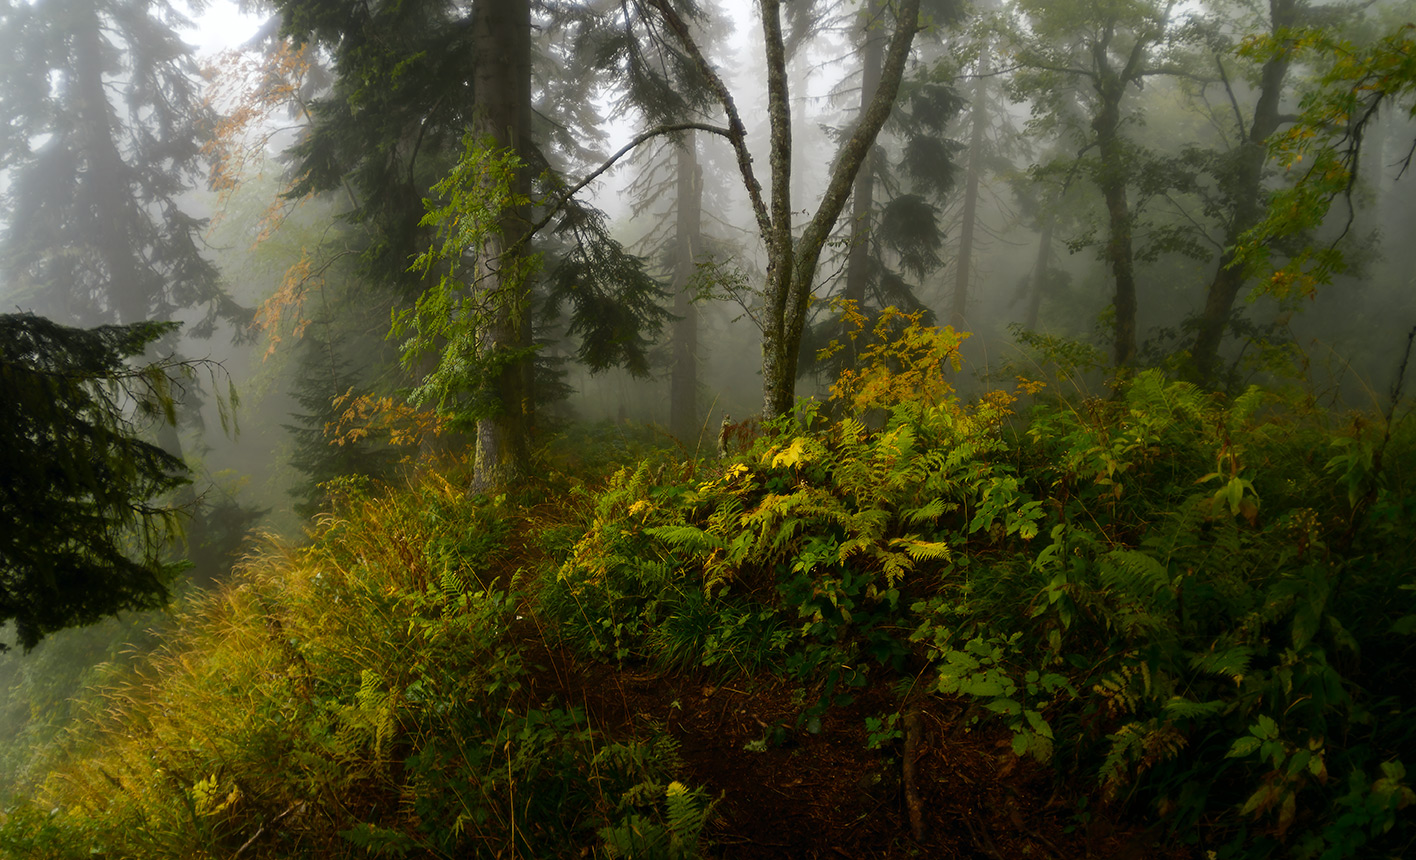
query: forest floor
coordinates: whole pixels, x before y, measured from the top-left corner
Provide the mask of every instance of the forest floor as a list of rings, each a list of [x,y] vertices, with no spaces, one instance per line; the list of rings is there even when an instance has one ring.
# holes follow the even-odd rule
[[[517,633],[527,664],[532,698],[582,708],[592,729],[605,738],[646,740],[665,730],[679,743],[685,783],[705,787],[718,801],[705,833],[713,855],[729,860],[769,858],[1059,858],[1144,858],[1178,860],[1194,856],[1184,845],[1162,846],[1163,833],[1125,822],[1109,811],[1081,818],[1050,770],[1012,754],[1010,732],[999,727],[969,728],[962,708],[938,696],[921,706],[918,737],[912,750],[923,835],[916,840],[905,799],[903,738],[871,750],[864,718],[895,712],[898,700],[887,687],[862,690],[849,706],[828,708],[811,732],[802,726],[803,692],[792,681],[766,674],[719,683],[707,675],[628,668],[584,660],[548,643],[530,620]]]

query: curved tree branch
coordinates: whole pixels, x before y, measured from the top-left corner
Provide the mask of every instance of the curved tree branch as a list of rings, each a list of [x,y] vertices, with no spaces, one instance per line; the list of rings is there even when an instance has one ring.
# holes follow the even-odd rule
[[[681,131],[696,130],[732,138],[732,130],[701,123],[679,123],[659,126],[639,134],[612,155],[607,160],[562,194],[548,209],[543,217],[529,227],[504,253],[513,254],[518,252],[557,215],[576,194],[607,171],[623,157],[645,142],[656,137]]]
[[[687,25],[666,0],[644,0],[653,8],[657,10],[679,41],[723,107],[728,120],[728,138],[735,151],[740,172],[747,190],[763,241],[770,242],[772,221],[762,195],[761,186],[751,167],[752,157],[747,148],[745,127],[729,90],[698,47]]]

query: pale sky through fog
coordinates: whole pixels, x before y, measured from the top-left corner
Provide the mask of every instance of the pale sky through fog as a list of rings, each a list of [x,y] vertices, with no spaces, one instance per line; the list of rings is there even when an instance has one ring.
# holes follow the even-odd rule
[[[264,16],[243,14],[234,0],[213,0],[201,14],[188,13],[194,24],[193,28],[183,33],[184,39],[195,48],[199,60],[204,60],[221,51],[236,47],[253,36],[263,20]]]

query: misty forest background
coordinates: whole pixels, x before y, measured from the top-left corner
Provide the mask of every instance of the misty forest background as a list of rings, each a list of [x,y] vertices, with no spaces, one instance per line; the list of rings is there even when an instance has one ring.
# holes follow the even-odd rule
[[[584,856],[945,856],[1406,857],[1416,849],[1407,761],[1416,760],[1416,448],[1407,393],[1416,316],[1416,6],[1295,0],[803,0],[791,3],[265,0],[183,9],[158,0],[0,0],[0,280],[6,377],[60,380],[6,401],[5,645],[0,657],[0,857]],[[698,732],[693,721],[731,688],[757,723]],[[595,699],[631,683],[635,706]]]

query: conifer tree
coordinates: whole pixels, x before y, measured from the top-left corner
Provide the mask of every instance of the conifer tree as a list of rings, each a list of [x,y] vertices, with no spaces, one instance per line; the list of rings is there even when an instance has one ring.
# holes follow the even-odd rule
[[[955,143],[945,136],[946,127],[963,105],[955,91],[921,67],[901,84],[901,96],[881,132],[883,141],[872,149],[857,175],[852,193],[847,262],[841,297],[862,308],[892,305],[914,311],[923,307],[917,294],[917,284],[942,264],[940,255],[945,239],[940,208],[955,182]],[[858,115],[866,111],[879,86],[887,36],[881,24],[885,3],[873,0],[862,8],[853,23],[860,63]],[[926,11],[939,27],[960,17],[959,5],[945,1],[931,3]],[[886,257],[893,251],[894,265]]]
[[[640,171],[628,187],[637,217],[650,213],[652,226],[639,242],[658,263],[672,299],[673,324],[670,329],[668,427],[680,441],[692,441],[702,430],[698,413],[699,315],[694,293],[698,265],[706,261],[709,239],[703,231],[704,193],[701,135],[693,128],[685,128],[667,143],[634,153]],[[662,128],[703,123],[711,113],[712,95],[690,58],[640,17],[617,14],[587,15],[576,50],[614,94],[613,116],[636,119],[642,127]],[[700,9],[687,10],[693,28],[703,40],[720,41],[724,33],[719,21]],[[655,208],[667,200],[672,202],[668,211]]]
[[[922,63],[909,71],[877,142],[868,152],[855,178],[843,230],[844,264],[836,296],[870,317],[886,306],[930,313],[919,293],[925,279],[945,265],[942,253],[946,239],[942,212],[954,182],[956,144],[945,136],[947,126],[962,104],[952,86]],[[810,17],[794,6],[786,9],[792,47],[802,47],[808,35],[832,29],[845,30],[854,46],[854,62],[858,65],[837,87],[838,96],[856,95],[844,127],[832,131],[844,140],[851,126],[868,109],[880,84],[888,35],[885,25],[888,3],[872,0],[857,8],[849,5],[843,15],[819,11]],[[842,317],[832,312],[832,304],[820,303],[822,312],[803,335],[798,373],[812,371],[833,377],[842,365],[854,364],[855,341],[843,338]],[[960,20],[965,8],[952,0],[931,0],[920,9],[934,25],[914,48],[920,56],[936,50],[945,27]],[[816,360],[818,353],[834,340],[840,347],[824,365]]]
[[[700,430],[698,407],[698,312],[691,293],[693,277],[703,243],[702,218],[703,194],[703,172],[697,156],[696,135],[689,131],[675,148],[676,174],[675,233],[672,254],[672,285],[674,323],[672,329],[672,354],[669,413],[669,432],[686,444],[695,438]]]
[[[335,440],[331,436],[331,428],[339,424],[341,405],[362,394],[366,369],[354,366],[347,357],[346,339],[336,332],[330,320],[315,321],[300,342],[296,359],[297,372],[292,394],[301,411],[291,416],[295,423],[284,425],[295,446],[289,464],[306,479],[290,493],[296,500],[294,511],[302,517],[310,518],[327,509],[329,498],[324,484],[339,477],[357,476],[380,480],[391,475],[396,459],[395,451],[379,440],[371,438]]]
[[[406,364],[426,368],[426,351],[442,351],[420,389],[442,408],[475,408],[477,484],[488,487],[505,484],[525,469],[534,417],[533,321],[566,317],[565,328],[579,339],[578,356],[595,368],[619,363],[644,372],[645,333],[661,318],[653,309],[659,290],[639,264],[610,239],[602,216],[570,199],[554,210],[555,222],[540,225],[557,254],[542,267],[543,277],[531,280],[522,261],[541,248],[531,246],[533,200],[559,199],[566,187],[553,168],[552,136],[533,115],[531,104],[533,57],[530,5],[522,0],[479,0],[466,8],[425,0],[374,7],[351,1],[317,5],[279,0],[286,32],[300,42],[316,42],[331,52],[336,79],[332,91],[312,104],[313,131],[293,152],[303,176],[296,195],[350,187],[356,200],[350,218],[371,226],[375,244],[365,256],[374,277],[402,286],[408,300],[425,300],[431,290],[448,289],[463,296],[442,295],[434,304],[455,301],[465,312],[452,319],[425,303],[428,313],[405,318],[419,334],[410,337]],[[498,159],[509,153],[512,176],[498,227],[447,257],[434,256],[410,274],[410,263],[429,250],[433,237],[423,228],[424,199],[446,176],[481,176],[477,166],[457,167],[473,150],[463,148],[464,136]],[[461,286],[443,278],[465,252],[472,263]],[[455,222],[447,199],[432,203]],[[563,86],[547,80],[543,94],[559,93]],[[543,290],[541,307],[533,306],[533,287]],[[563,116],[551,104],[541,116]],[[458,339],[469,340],[462,348],[445,348]],[[457,386],[476,388],[456,396]]]
[[[147,322],[76,330],[30,314],[0,315],[0,531],[0,623],[13,622],[19,644],[28,650],[50,633],[68,626],[91,623],[123,609],[151,608],[164,602],[171,572],[159,557],[173,525],[172,513],[154,500],[188,480],[182,461],[143,439],[137,420],[174,422],[173,389],[167,373],[180,368],[170,361],[133,369],[125,363],[177,325]]]
[[[21,306],[88,325],[170,319],[179,311],[199,310],[202,315],[188,333],[208,337],[219,320],[242,322],[247,315],[222,289],[216,269],[202,256],[199,244],[203,222],[184,211],[179,197],[204,178],[202,145],[213,118],[203,105],[190,52],[174,31],[187,22],[165,0],[54,0],[38,3],[0,3],[0,98],[5,104],[5,123],[0,129],[0,169],[10,174],[0,267]]]

